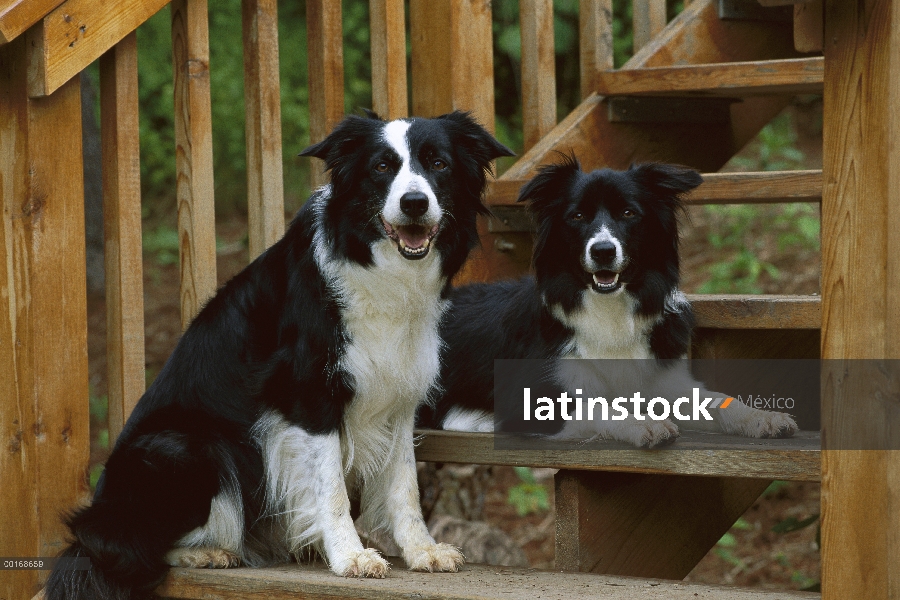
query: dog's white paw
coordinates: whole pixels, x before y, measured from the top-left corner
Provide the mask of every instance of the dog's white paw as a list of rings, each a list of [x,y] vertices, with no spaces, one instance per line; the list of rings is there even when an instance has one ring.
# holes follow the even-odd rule
[[[332,562],[331,567],[332,571],[337,574],[346,577],[361,577],[384,578],[389,570],[389,563],[374,549],[364,549],[366,550],[351,552],[346,556]]]
[[[784,438],[793,436],[798,430],[796,423],[787,413],[754,409],[752,411],[731,422],[725,424],[726,433],[755,438]]]
[[[429,546],[416,548],[409,550],[404,550],[404,558],[410,570],[416,571],[439,572],[456,572],[465,561],[463,554],[457,547],[444,543],[437,543]]]
[[[628,443],[637,447],[648,448],[653,448],[671,444],[679,437],[680,433],[676,424],[667,419],[658,421],[648,419],[644,421],[630,420],[621,423],[621,427],[614,428],[614,439]]]
[[[180,547],[172,550],[165,555],[165,562],[171,566],[189,568],[225,568],[236,567],[241,563],[238,554],[220,548],[204,547],[188,548]]]

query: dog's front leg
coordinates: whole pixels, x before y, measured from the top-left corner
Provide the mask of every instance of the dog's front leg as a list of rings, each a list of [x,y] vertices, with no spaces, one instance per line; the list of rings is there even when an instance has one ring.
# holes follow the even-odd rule
[[[384,578],[390,567],[375,549],[364,549],[355,528],[351,517],[350,504],[342,467],[340,435],[336,432],[328,435],[315,436],[316,442],[312,458],[314,462],[314,485],[316,520],[316,529],[320,532],[324,553],[330,568],[335,574],[351,577],[367,577]]]
[[[443,543],[436,543],[427,530],[421,510],[414,454],[413,432],[413,421],[410,417],[408,425],[400,428],[402,435],[394,441],[393,452],[382,473],[374,476],[364,486],[362,492],[363,519],[366,526],[373,529],[388,524],[395,540],[402,550],[404,560],[410,570],[434,572],[456,572],[465,560],[462,554],[455,546]]]
[[[697,420],[683,421],[681,426],[687,430],[714,432],[753,438],[781,438],[790,437],[799,430],[796,423],[788,414],[775,411],[762,410],[747,406],[734,397],[725,409],[718,408],[707,410],[713,420],[707,420],[703,418]],[[716,399],[724,399],[729,395],[700,388],[699,395],[701,399],[711,398]]]

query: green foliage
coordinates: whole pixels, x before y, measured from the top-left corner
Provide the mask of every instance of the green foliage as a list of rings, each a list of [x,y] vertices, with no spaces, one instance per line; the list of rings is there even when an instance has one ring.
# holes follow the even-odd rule
[[[788,533],[801,530],[818,521],[820,514],[814,514],[804,519],[800,520],[794,517],[788,517],[772,527],[772,531],[776,533]]]
[[[768,497],[776,494],[790,485],[787,481],[779,480],[773,480],[769,485],[763,492],[762,495],[764,497]]]
[[[510,488],[508,494],[508,503],[515,507],[520,517],[530,514],[549,510],[549,500],[546,488],[535,480],[532,469],[526,467],[513,467],[521,482]]]
[[[732,549],[737,547],[737,538],[729,531],[722,536],[713,549],[714,553],[725,561],[742,571],[746,566],[745,562],[734,554]],[[754,526],[741,517],[732,525],[731,530],[752,530]]]
[[[735,157],[732,163],[743,170],[764,171],[787,170],[802,168],[806,156],[796,147],[798,135],[790,113],[782,112],[762,129],[755,140],[751,143],[752,157]]]
[[[179,238],[177,230],[165,224],[162,224],[154,228],[147,229],[143,232],[142,243],[144,252],[153,256],[154,261],[157,265],[162,266],[177,264],[179,260]]]

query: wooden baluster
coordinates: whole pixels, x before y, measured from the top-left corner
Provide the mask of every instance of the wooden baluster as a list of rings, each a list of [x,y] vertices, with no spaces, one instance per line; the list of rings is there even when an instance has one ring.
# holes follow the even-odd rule
[[[341,3],[329,0],[308,0],[306,4],[308,35],[310,128],[311,144],[323,140],[344,115],[343,65],[342,40]],[[323,171],[324,165],[319,159],[311,158],[310,163],[312,187],[317,187],[328,182],[328,177]]]
[[[373,110],[383,118],[390,120],[408,116],[406,53],[405,17],[403,0],[370,0]]]
[[[175,123],[179,244],[180,249],[181,303],[182,325],[185,329],[203,304],[214,294],[216,287],[216,270],[211,112],[209,81],[209,58],[207,0],[174,0],[171,6],[175,104]]]
[[[554,46],[553,11],[552,0],[520,0],[520,11],[522,68],[522,78],[524,151],[528,150],[556,125],[555,60]]]
[[[633,0],[633,49],[635,54],[666,26],[667,21],[665,0]]]
[[[596,90],[596,72],[614,68],[612,17],[613,13],[612,0],[580,0],[579,19],[581,95],[584,99]]]
[[[132,32],[100,58],[101,86],[101,122],[106,291],[107,331],[108,417],[110,442],[114,442],[145,387],[144,323],[143,304],[141,215],[137,55],[136,33]]]
[[[284,199],[278,46],[278,17],[276,0],[242,0],[247,159],[249,252],[251,261],[284,235]]]
[[[0,552],[7,557],[47,557],[57,555],[69,535],[59,515],[91,497],[86,475],[89,462],[89,409],[86,304],[85,247],[80,76],[75,76],[46,98],[27,98],[27,35],[0,46],[0,174],[0,265],[4,265],[0,279],[0,421],[3,438],[0,459]],[[0,598],[32,598],[49,571],[11,570],[0,576]]]

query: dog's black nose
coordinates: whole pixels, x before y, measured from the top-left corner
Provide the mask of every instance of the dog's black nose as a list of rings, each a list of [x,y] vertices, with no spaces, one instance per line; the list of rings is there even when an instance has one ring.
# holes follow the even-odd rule
[[[420,217],[427,212],[429,201],[427,196],[421,192],[409,192],[400,197],[400,208],[403,213],[409,217],[414,218]]]
[[[600,265],[607,265],[616,260],[616,247],[612,242],[607,240],[594,243],[590,248],[590,255],[593,260]]]

